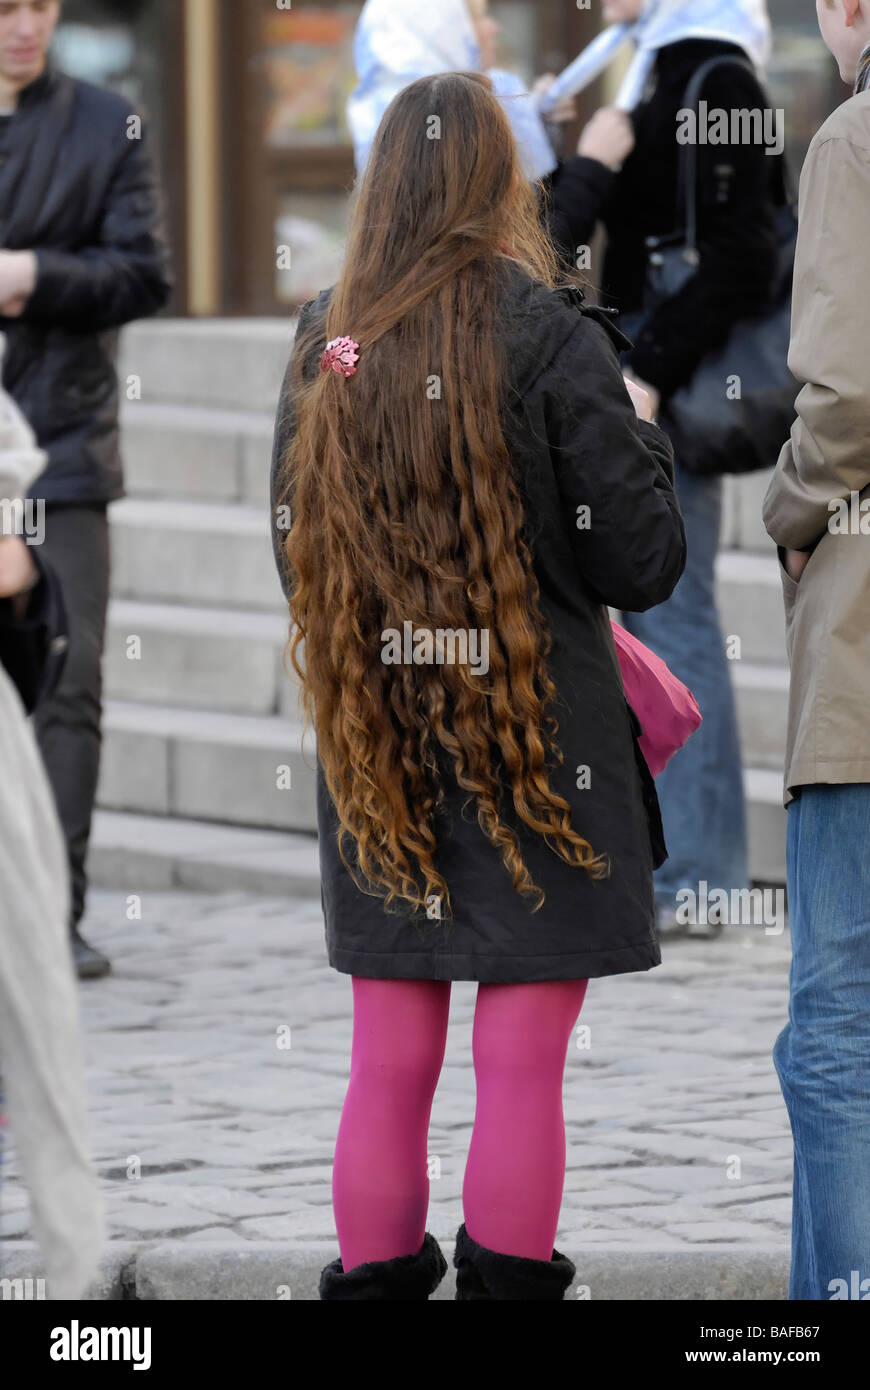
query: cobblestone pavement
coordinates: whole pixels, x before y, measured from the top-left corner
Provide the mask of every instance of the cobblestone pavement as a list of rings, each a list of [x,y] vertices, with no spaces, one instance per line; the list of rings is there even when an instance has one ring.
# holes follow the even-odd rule
[[[327,966],[319,900],[281,901],[237,895],[147,894],[141,898],[141,920],[127,921],[127,898],[121,893],[93,892],[84,934],[113,958],[114,975],[80,985],[91,1101],[92,1146],[103,1184],[111,1237],[136,1242],[179,1236],[187,1242],[335,1241],[330,1186],[332,1149],[348,1076],[352,1021],[350,979]],[[786,1016],[789,936],[728,927],[718,941],[679,941],[663,947],[665,963],[654,971],[591,981],[576,1035],[569,1049],[564,1086],[569,1165],[559,1235],[565,1246],[674,1250],[709,1242],[737,1247],[788,1244],[792,1143],[770,1050]],[[462,1219],[461,1184],[474,1110],[471,1034],[476,984],[453,983],[447,1054],[432,1113],[430,1136],[431,1197],[429,1230],[450,1240]],[[31,1238],[27,1206],[11,1151],[0,1196],[4,1243]]]

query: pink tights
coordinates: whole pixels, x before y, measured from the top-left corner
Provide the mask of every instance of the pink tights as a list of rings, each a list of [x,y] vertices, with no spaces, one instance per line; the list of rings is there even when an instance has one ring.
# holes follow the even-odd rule
[[[354,1021],[350,1079],[337,1135],[332,1190],[340,1253],[345,1272],[359,1264],[419,1252],[425,1234],[429,1195],[427,1151],[431,1107],[445,1052],[451,985],[444,981],[382,980],[353,977]],[[586,979],[511,985],[478,985],[472,1048],[477,1091],[475,1119],[463,1184],[463,1206],[467,1233],[480,1244],[502,1253],[549,1260],[552,1255],[563,1194],[566,1152],[562,1088],[568,1043],[586,993]]]

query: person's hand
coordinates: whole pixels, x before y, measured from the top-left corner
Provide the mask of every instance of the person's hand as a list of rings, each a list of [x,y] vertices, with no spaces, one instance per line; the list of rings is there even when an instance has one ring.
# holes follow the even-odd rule
[[[660,401],[660,394],[656,388],[648,383],[624,373],[624,380],[629,393],[639,418],[651,421],[657,416]]]
[[[785,553],[785,569],[794,582],[798,582],[810,557],[810,552],[791,549],[786,548]]]
[[[19,316],[36,286],[38,265],[36,253],[26,250],[20,251],[0,250],[0,313],[7,317]]]
[[[653,417],[652,405],[648,391],[629,376],[624,375],[625,385],[634,406],[638,419],[652,421]]]
[[[650,383],[633,375],[632,379],[639,388],[646,393],[649,400],[653,419],[657,417],[659,410],[661,399],[660,393],[658,389]]]
[[[22,537],[17,535],[0,536],[0,599],[10,598],[17,599],[15,607],[15,616],[21,618],[28,607],[28,592],[38,577],[39,571],[30,552],[30,548]]]
[[[0,306],[0,316],[8,318],[15,318],[21,316],[27,303],[29,296],[22,295],[18,298],[10,300]]]
[[[563,97],[554,108],[543,115],[544,121],[560,124],[568,123],[577,117],[576,101],[574,97]],[[537,79],[532,88],[532,93],[537,99],[545,94],[556,79],[556,74],[548,73]]]
[[[634,148],[635,140],[633,125],[627,113],[615,107],[603,107],[598,110],[583,129],[577,147],[577,154],[597,160],[611,168],[618,168]]]

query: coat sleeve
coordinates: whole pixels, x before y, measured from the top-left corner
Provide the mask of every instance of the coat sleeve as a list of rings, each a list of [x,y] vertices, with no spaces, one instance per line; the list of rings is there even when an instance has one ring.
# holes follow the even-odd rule
[[[562,163],[551,177],[545,195],[545,215],[551,239],[564,263],[575,267],[578,248],[591,242],[603,206],[616,178],[615,172],[596,159],[576,155]]]
[[[600,602],[625,611],[642,612],[668,599],[683,572],[686,558],[685,528],[673,484],[673,449],[667,436],[653,423],[639,421],[623,380],[616,348],[602,327],[585,315],[541,381],[549,449],[576,562],[583,579]]]
[[[98,238],[94,244],[73,250],[45,247],[35,248],[38,266],[36,286],[21,315],[25,320],[65,323],[85,331],[109,329],[156,313],[168,300],[174,287],[164,223],[164,208],[143,127],[138,140],[123,137],[124,150],[113,175],[102,213]]]
[[[832,516],[828,503],[835,499],[846,500],[870,486],[870,360],[865,339],[870,316],[870,278],[863,272],[861,235],[870,224],[870,150],[843,138],[831,138],[810,151],[802,176],[800,216],[796,254],[789,367],[802,386],[795,403],[797,416],[764,499],[763,516],[768,535],[780,546],[808,550],[824,533]]]

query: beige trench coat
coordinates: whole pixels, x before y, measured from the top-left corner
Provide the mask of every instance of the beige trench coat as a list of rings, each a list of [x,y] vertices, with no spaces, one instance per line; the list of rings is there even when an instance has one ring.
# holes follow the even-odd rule
[[[784,788],[785,805],[793,799],[793,789],[805,784],[870,782],[870,265],[870,92],[851,97],[833,113],[812,140],[801,176],[789,367],[802,386],[796,401],[797,417],[763,502],[764,524],[779,550],[791,674]],[[807,549],[815,547],[798,583],[782,567],[782,548]]]
[[[106,1233],[103,1203],[89,1145],[83,1044],[77,985],[68,933],[68,868],[66,850],[51,790],[32,730],[15,687],[0,664],[0,1078],[6,1095],[12,1140],[30,1201],[32,1225],[40,1246],[41,1268],[32,1275],[46,1275],[48,1299],[80,1299],[96,1276]],[[10,398],[0,389],[0,498],[20,498],[46,463],[30,429]],[[5,1277],[4,1249],[0,1245],[0,1277]],[[0,367],[5,342],[0,334]]]

